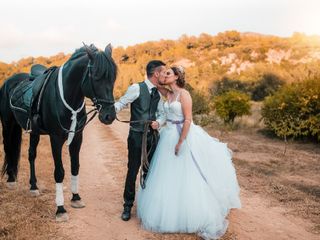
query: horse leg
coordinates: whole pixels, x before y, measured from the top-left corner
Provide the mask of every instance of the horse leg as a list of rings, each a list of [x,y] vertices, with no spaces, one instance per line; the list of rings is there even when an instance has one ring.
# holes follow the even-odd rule
[[[37,147],[40,139],[40,135],[34,134],[30,134],[29,153],[30,174],[30,181],[29,179],[30,187],[30,192],[32,196],[37,196],[39,195],[39,191],[37,185],[37,180],[35,172],[35,161],[37,154]]]
[[[79,161],[79,154],[82,142],[83,136],[82,132],[75,136],[72,142],[69,147],[69,151],[71,159],[71,189],[72,193],[71,206],[75,208],[82,208],[86,206],[79,195],[78,187]]]
[[[57,207],[56,216],[56,221],[60,222],[68,220],[68,216],[67,212],[64,207],[63,185],[64,174],[64,170],[62,160],[62,148],[64,141],[61,137],[53,135],[50,135],[50,139],[55,168],[54,172],[54,176],[56,183],[56,203]]]
[[[18,167],[20,158],[21,146],[22,129],[14,119],[11,119],[11,121],[2,121],[3,144],[4,144],[5,157],[2,169],[2,175],[7,174],[8,176],[7,182],[7,186],[12,189],[16,187],[16,180],[18,172]]]

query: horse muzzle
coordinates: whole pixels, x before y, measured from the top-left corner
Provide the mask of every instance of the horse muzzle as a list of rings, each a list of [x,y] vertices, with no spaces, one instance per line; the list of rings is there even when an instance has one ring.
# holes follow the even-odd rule
[[[115,111],[114,113],[108,114],[99,114],[99,120],[103,123],[107,125],[113,124],[111,123],[115,120],[116,116]]]

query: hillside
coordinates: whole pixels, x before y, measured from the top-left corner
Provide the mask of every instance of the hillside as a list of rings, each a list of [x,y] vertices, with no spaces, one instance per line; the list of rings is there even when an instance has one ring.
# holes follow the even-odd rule
[[[249,32],[241,33],[234,31],[227,31],[214,36],[202,33],[199,37],[182,35],[178,40],[163,40],[143,43],[132,46],[126,48],[118,47],[114,49],[113,55],[119,67],[119,76],[116,83],[115,94],[117,96],[121,95],[126,89],[129,84],[142,80],[144,77],[145,66],[148,61],[152,59],[161,59],[170,65],[175,64],[183,65],[186,69],[187,75],[187,80],[194,88],[206,93],[214,81],[218,80],[224,77],[237,80],[254,82],[260,79],[263,74],[267,73],[271,73],[288,82],[299,81],[312,78],[320,79],[320,36],[309,36],[299,33],[295,33],[291,37],[286,38]],[[60,65],[67,60],[70,54],[60,53],[51,57],[40,57],[36,58],[30,57],[8,64],[0,62],[0,81],[17,72],[28,72],[32,64],[39,63],[49,66],[54,65]],[[80,44],[74,48],[82,46]]]

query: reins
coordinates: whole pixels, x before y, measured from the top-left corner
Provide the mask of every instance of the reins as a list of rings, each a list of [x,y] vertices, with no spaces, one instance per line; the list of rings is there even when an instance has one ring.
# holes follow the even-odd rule
[[[93,120],[93,118],[97,115],[95,114],[99,113],[100,109],[99,109],[96,107],[92,109],[88,112],[84,114],[86,115],[82,117],[79,121],[79,122],[83,121],[81,120],[88,117],[87,116],[93,112],[95,113],[89,118],[90,119],[86,121],[83,126],[78,129],[74,131],[72,131],[63,127],[60,121],[59,116],[58,118],[58,122],[62,130],[63,129],[67,134],[72,133],[74,133],[75,134],[80,132],[83,131],[86,126],[89,122]]]
[[[145,172],[144,169],[146,169],[146,172],[149,168],[149,163],[148,158],[152,149],[153,145],[156,145],[157,143],[157,130],[153,131],[153,133],[151,141],[152,141],[151,144],[149,151],[147,149],[147,138],[149,127],[152,122],[152,120],[131,120],[133,121],[127,120],[121,120],[116,116],[116,120],[123,123],[129,123],[127,124],[134,123],[142,123],[144,126],[143,134],[142,139],[141,161],[140,172],[140,184],[143,190],[145,187],[145,180],[143,176]]]

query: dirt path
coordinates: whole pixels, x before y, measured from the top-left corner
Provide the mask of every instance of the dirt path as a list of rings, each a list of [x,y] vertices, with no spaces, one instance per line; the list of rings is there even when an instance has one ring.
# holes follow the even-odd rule
[[[120,214],[122,209],[121,200],[125,167],[126,152],[125,145],[125,138],[121,135],[125,136],[126,132],[125,125],[118,130],[117,123],[111,127],[106,127],[96,121],[85,130],[85,140],[82,147],[81,154],[80,190],[82,198],[86,203],[86,208],[82,209],[70,209],[70,221],[64,224],[63,229],[64,233],[73,239],[144,239],[149,235],[140,229],[137,219],[133,217],[132,221],[124,223],[120,218]]]
[[[65,235],[72,239],[113,239],[117,240],[156,239],[198,239],[195,235],[164,234],[153,234],[142,230],[136,217],[134,208],[132,219],[128,222],[124,222],[119,218],[122,210],[122,198],[123,186],[126,170],[127,155],[126,142],[128,127],[124,124],[116,122],[111,126],[104,126],[95,120],[85,131],[84,141],[81,152],[80,193],[87,206],[83,209],[73,209],[68,206],[70,217],[69,222],[60,224],[60,228]],[[270,201],[256,193],[251,192],[243,188],[241,195],[243,207],[242,209],[232,211],[229,217],[230,222],[230,226],[227,233],[222,239],[238,239],[242,240],[257,239],[261,240],[266,239],[319,239],[319,236],[306,231],[309,226],[307,222],[296,217],[285,215],[285,210],[278,206],[270,206]]]

